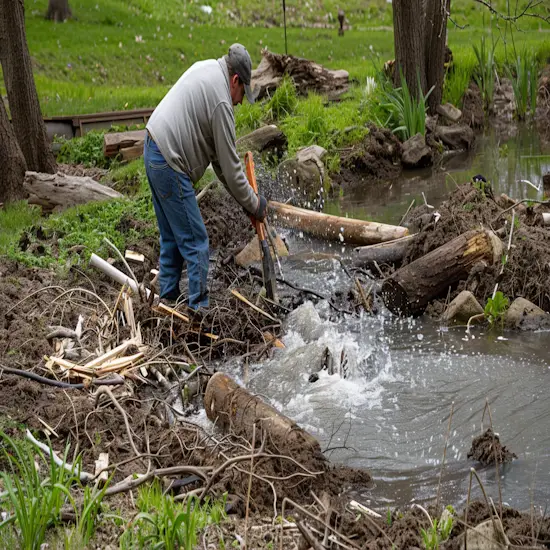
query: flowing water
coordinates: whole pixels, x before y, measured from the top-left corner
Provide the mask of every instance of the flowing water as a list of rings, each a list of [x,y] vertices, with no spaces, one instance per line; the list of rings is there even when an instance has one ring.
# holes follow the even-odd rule
[[[385,310],[373,317],[351,318],[337,324],[328,321],[329,305],[323,301],[316,306],[320,319],[309,309],[301,320],[291,322],[285,339],[286,349],[278,352],[268,363],[251,367],[248,385],[318,437],[333,462],[369,469],[374,479],[374,486],[357,491],[356,499],[379,509],[417,502],[428,502],[436,495],[440,471],[442,501],[460,506],[466,501],[471,466],[477,467],[489,494],[497,500],[500,485],[504,502],[524,510],[533,502],[544,507],[550,496],[550,369],[549,332],[489,334],[478,328],[468,336],[462,328],[446,329],[427,319],[398,319]],[[428,171],[405,174],[399,181],[364,192],[353,192],[325,206],[328,212],[397,224],[413,198],[423,202],[422,191],[430,204],[437,206],[459,182],[467,181],[473,174],[482,173],[492,182],[496,193],[504,192],[515,198],[542,198],[542,174],[550,171],[550,148],[544,148],[530,129],[521,127],[515,137],[499,141],[493,133],[479,138],[474,154],[450,158],[445,163],[448,174]],[[342,245],[312,242],[297,234],[288,236],[294,257],[284,263],[284,275],[294,283],[328,295],[339,288],[349,288],[349,280],[338,262],[326,255],[316,257],[320,250],[345,256],[349,253]],[[497,477],[494,467],[484,469],[466,458],[473,438],[482,432],[482,414],[488,400],[495,430],[500,436],[501,442],[518,455],[518,460],[501,468]],[[345,352],[349,378],[320,371],[318,382],[309,383],[309,374],[318,371],[326,347],[338,363]],[[447,434],[448,444],[444,470],[441,466]],[[490,424],[486,413],[483,429]],[[481,495],[474,482],[474,495]],[[448,431],[450,411],[453,419]]]

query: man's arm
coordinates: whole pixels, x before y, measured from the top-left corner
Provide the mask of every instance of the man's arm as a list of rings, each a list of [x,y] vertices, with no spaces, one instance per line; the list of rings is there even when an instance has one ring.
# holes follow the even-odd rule
[[[235,199],[241,204],[246,211],[253,215],[258,212],[259,200],[249,184],[243,171],[236,149],[235,127],[233,109],[228,103],[222,102],[214,110],[212,122],[212,127],[217,157],[217,162],[211,163],[217,175],[226,186]]]

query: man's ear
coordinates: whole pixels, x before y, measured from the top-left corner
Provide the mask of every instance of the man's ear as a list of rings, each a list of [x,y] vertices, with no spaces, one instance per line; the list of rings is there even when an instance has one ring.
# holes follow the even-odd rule
[[[239,80],[239,76],[236,74],[234,74],[231,78],[231,82],[235,87],[238,84]]]

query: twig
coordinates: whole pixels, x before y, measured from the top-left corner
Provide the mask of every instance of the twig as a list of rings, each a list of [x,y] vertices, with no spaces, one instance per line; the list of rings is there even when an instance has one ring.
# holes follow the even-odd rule
[[[400,221],[398,225],[398,226],[402,226],[403,222],[404,222],[413,206],[414,206],[416,199],[413,199],[410,204],[408,208],[403,216]]]
[[[313,550],[325,550],[325,547],[320,543],[306,526],[301,522],[297,520],[296,525],[307,542]]]
[[[245,523],[244,527],[245,531],[245,550],[248,548],[248,528],[249,508],[251,492],[254,461],[254,451],[256,436],[256,423],[254,423],[253,426],[252,447],[252,451],[250,461],[250,472],[247,491],[247,495],[245,513]]]
[[[0,370],[7,373],[16,375],[49,385],[51,386],[68,389],[87,389],[90,385],[97,386],[103,386],[120,385],[124,384],[124,378],[117,376],[116,378],[104,379],[93,379],[86,383],[77,383],[73,384],[47,378],[29,371],[22,370],[0,365]]]
[[[528,202],[545,205],[550,205],[550,200],[543,201],[531,199],[522,199],[514,204],[508,208],[499,213],[497,217],[492,221],[491,225],[494,225],[499,218],[507,212],[515,208],[519,205],[523,203]],[[479,0],[474,0],[477,1]]]
[[[366,312],[371,313],[372,309],[369,305],[367,299],[370,294],[373,285],[371,285],[371,287],[368,292],[368,294],[365,294],[364,290],[358,278],[356,276],[355,281],[355,283],[358,289],[363,305],[364,308]]]
[[[137,449],[134,442],[133,437],[126,412],[120,404],[112,392],[108,387],[102,387],[96,392],[95,397],[95,404],[94,408],[97,407],[100,398],[102,394],[107,394],[110,399],[115,406],[119,411],[123,417],[126,429],[129,439],[129,441],[135,454],[137,455],[141,454]]]
[[[236,290],[232,288],[231,292],[236,298],[267,318],[277,323],[279,320],[263,310],[252,303],[240,293]]]
[[[59,458],[51,448],[45,444],[40,442],[34,438],[31,432],[27,428],[26,433],[26,438],[32,443],[39,448],[44,452],[48,454],[56,464],[64,468],[71,473],[75,473],[75,466],[70,464]],[[94,481],[92,480],[96,477],[92,474],[81,470],[78,473],[80,481],[85,482]]]

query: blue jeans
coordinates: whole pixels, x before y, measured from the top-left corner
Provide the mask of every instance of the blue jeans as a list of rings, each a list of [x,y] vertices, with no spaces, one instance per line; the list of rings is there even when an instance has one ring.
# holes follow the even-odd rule
[[[207,280],[209,264],[209,242],[207,232],[197,202],[192,182],[185,174],[175,171],[168,165],[154,141],[147,133],[144,148],[144,158],[147,177],[152,193],[153,204],[157,219],[160,235],[160,264],[159,281],[161,298],[176,300],[180,294],[179,285],[184,259],[187,264],[189,287],[188,306],[193,309],[208,306],[208,295]]]

